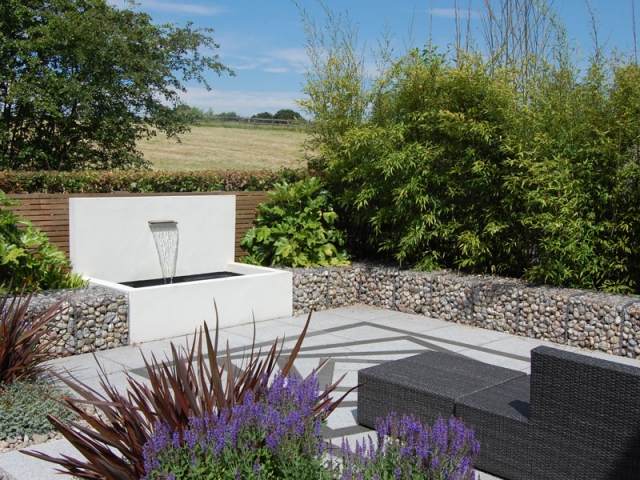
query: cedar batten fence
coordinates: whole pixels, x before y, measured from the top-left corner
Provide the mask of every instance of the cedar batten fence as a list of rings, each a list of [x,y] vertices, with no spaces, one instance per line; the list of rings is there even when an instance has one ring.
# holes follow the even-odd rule
[[[256,215],[255,208],[260,203],[268,201],[268,193],[261,191],[239,191],[235,192],[180,193],[161,193],[139,194],[122,193],[104,194],[9,194],[9,198],[20,201],[20,205],[6,208],[15,212],[18,217],[28,220],[42,231],[47,234],[52,243],[68,255],[69,251],[69,198],[86,197],[96,198],[101,197],[148,196],[223,195],[236,195],[236,203],[235,257],[237,261],[246,254],[240,246],[240,241],[245,232],[251,228]]]

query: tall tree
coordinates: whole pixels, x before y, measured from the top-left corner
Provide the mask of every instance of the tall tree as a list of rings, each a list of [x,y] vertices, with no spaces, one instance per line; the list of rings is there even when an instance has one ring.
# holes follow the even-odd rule
[[[275,113],[273,117],[274,119],[285,120],[298,120],[302,119],[302,115],[299,113],[291,109],[280,109]]]
[[[193,28],[191,23],[181,28],[174,25],[154,25],[149,15],[129,9],[119,10],[102,0],[1,0],[0,5],[0,168],[68,170],[90,168],[136,168],[145,164],[142,154],[136,150],[136,140],[163,131],[171,138],[187,130],[186,113],[180,108],[179,91],[185,91],[184,82],[195,80],[210,88],[204,76],[207,69],[219,74],[232,72],[219,61],[217,55],[202,55],[202,51],[213,51],[219,47],[211,37],[211,29]]]

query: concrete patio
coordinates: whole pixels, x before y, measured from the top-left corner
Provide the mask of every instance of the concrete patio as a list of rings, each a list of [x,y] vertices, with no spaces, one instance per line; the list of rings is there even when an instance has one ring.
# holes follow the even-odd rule
[[[362,368],[431,350],[455,352],[484,362],[526,372],[530,370],[529,351],[535,347],[543,344],[575,351],[575,348],[557,346],[537,340],[455,324],[420,316],[362,306],[314,312],[309,329],[295,365],[298,372],[305,377],[324,359],[331,358],[319,375],[321,387],[332,383],[347,373],[337,392],[345,392],[357,384],[357,371]],[[187,337],[177,337],[173,339],[145,343],[99,352],[96,357],[107,373],[113,385],[125,388],[126,384],[125,371],[143,380],[145,371],[141,354],[149,355],[153,353],[162,360],[169,351],[170,341],[183,346]],[[324,432],[324,438],[339,446],[344,436],[354,444],[356,440],[367,436],[371,431],[356,424],[357,392],[351,392],[329,419]],[[0,479],[2,473],[14,480],[43,480],[64,478],[56,474],[54,465],[12,451],[0,455]],[[271,345],[276,337],[285,340],[281,362],[285,361],[301,332],[306,320],[306,315],[255,323],[257,347]],[[97,368],[93,358],[87,354],[52,361],[51,366],[59,370],[67,369],[80,380],[94,387],[98,386]],[[240,360],[251,343],[255,327],[250,324],[226,328],[220,331],[221,348],[228,342],[234,360]],[[65,440],[57,440],[31,448],[52,455],[63,454],[77,456],[76,452]],[[584,353],[640,367],[637,360],[597,353]],[[496,478],[480,472],[481,479],[491,480]]]

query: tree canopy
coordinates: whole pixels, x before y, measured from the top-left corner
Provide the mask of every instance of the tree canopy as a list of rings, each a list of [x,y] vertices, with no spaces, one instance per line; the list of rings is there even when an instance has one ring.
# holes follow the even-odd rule
[[[250,118],[267,119],[272,119],[275,117],[269,112],[265,111],[254,115]]]
[[[291,109],[280,109],[275,113],[273,117],[274,119],[285,120],[301,120],[303,116],[299,113]]]
[[[233,73],[218,60],[218,55],[201,53],[212,52],[219,47],[211,37],[212,29],[194,28],[190,22],[183,28],[172,24],[154,25],[148,14],[128,9],[118,9],[101,0],[1,0],[0,5],[0,169],[53,170],[135,168],[145,164],[142,154],[136,150],[136,140],[162,131],[171,138],[187,130],[188,112],[180,108],[179,91],[185,91],[185,82],[196,81],[210,89],[204,75],[208,69],[218,74]]]

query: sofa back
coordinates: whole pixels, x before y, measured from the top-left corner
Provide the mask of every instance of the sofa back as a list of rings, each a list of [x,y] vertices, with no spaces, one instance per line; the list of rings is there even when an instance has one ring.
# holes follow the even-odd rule
[[[640,368],[554,348],[543,346],[531,350],[531,392],[530,419],[535,445],[540,449],[538,461],[542,462],[571,464],[566,458],[574,458],[595,478],[628,478],[626,472],[634,471],[637,476],[640,463]],[[578,478],[574,472],[564,472],[571,478]]]

